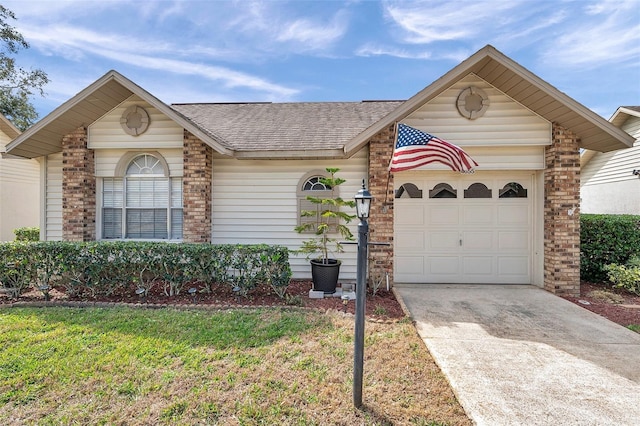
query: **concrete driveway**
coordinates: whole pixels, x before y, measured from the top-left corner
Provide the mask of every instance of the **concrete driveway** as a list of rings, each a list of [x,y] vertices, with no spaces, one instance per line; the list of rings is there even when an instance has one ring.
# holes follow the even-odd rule
[[[415,321],[418,331],[435,360],[447,377],[466,412],[479,425],[634,425],[640,425],[640,335],[534,286],[474,285],[398,285],[395,290]]]

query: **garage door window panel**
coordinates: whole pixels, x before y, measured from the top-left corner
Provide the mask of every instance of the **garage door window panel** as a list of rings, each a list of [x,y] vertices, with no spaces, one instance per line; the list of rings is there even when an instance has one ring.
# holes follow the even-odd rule
[[[437,183],[433,189],[429,191],[429,198],[457,198],[457,190],[453,188],[450,184],[444,183]]]
[[[492,198],[492,190],[488,188],[485,184],[481,183],[472,183],[468,188],[464,190],[464,199],[473,198]]]
[[[503,187],[499,192],[499,198],[528,198],[527,190],[520,183],[516,182],[510,182]]]

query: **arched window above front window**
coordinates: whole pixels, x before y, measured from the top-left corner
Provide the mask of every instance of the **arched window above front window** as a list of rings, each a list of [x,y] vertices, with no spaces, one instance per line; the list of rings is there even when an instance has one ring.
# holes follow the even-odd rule
[[[150,154],[143,154],[134,158],[129,164],[126,171],[126,176],[165,176],[165,169],[161,161],[156,157]]]
[[[302,191],[325,191],[330,190],[332,188],[322,182],[322,179],[326,178],[323,176],[312,176],[306,180],[306,181],[302,186]]]

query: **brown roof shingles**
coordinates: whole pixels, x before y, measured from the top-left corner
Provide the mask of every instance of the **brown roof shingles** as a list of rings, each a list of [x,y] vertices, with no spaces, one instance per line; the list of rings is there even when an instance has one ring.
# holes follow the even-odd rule
[[[171,107],[217,139],[223,144],[236,151],[274,151],[342,149],[347,142],[399,106],[403,101],[366,101],[362,102],[311,102],[289,103],[231,103],[173,104]]]

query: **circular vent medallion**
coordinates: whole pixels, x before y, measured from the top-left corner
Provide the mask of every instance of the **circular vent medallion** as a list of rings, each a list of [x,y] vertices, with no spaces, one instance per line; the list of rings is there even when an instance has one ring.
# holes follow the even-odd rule
[[[135,136],[143,134],[148,128],[150,120],[148,114],[145,109],[140,106],[134,105],[125,110],[120,120],[121,125],[124,131],[128,134]]]
[[[457,109],[462,116],[468,119],[473,120],[484,115],[490,104],[489,99],[485,92],[482,89],[472,86],[461,91],[457,99]]]

